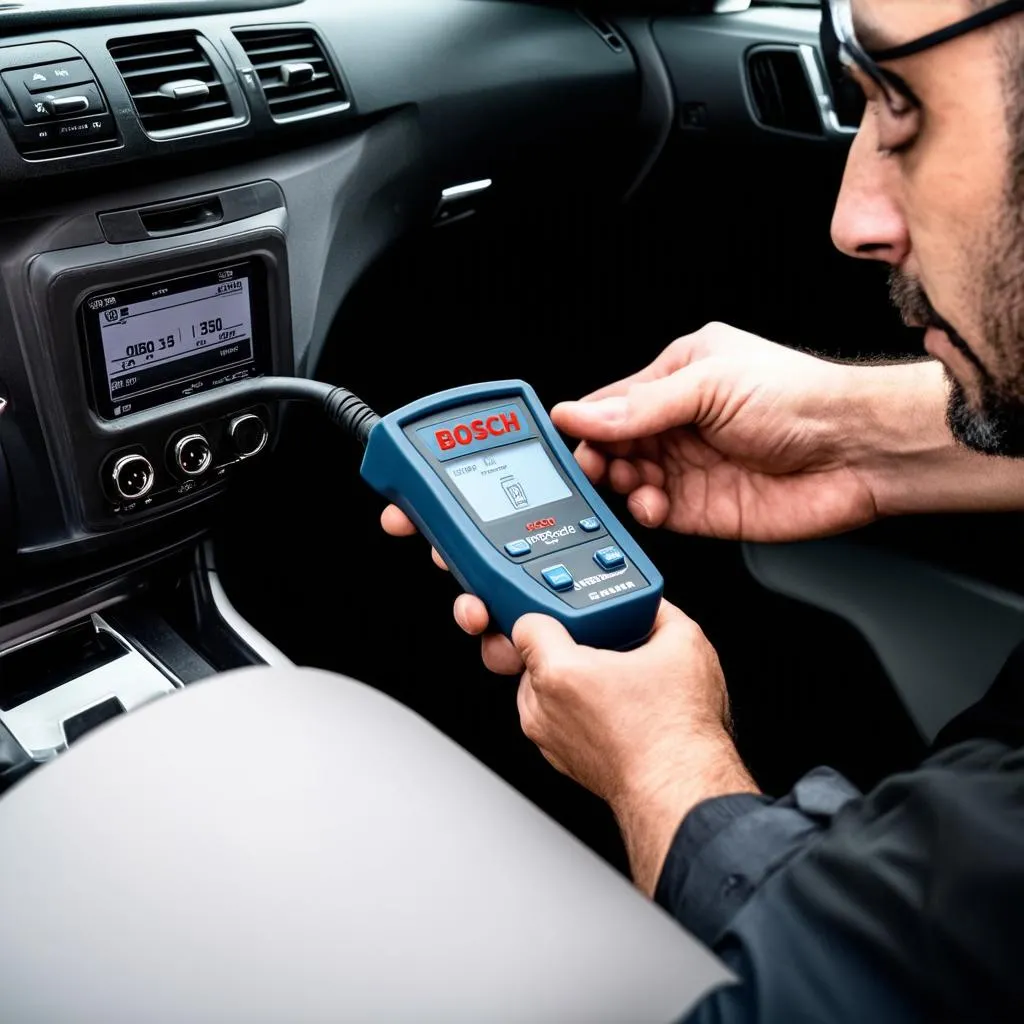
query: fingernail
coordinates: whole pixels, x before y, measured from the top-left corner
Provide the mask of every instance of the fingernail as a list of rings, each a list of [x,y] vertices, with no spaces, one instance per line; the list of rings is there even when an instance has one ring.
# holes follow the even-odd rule
[[[629,498],[628,505],[635,519],[643,525],[648,525],[651,521],[651,514],[641,499],[635,498]]]

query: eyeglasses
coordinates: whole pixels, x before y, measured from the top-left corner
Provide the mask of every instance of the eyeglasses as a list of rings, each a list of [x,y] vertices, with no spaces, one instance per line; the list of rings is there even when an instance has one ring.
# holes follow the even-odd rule
[[[826,0],[841,59],[848,65],[853,64],[877,86],[890,109],[895,113],[903,112],[910,106],[919,107],[920,103],[901,78],[880,67],[880,63],[914,55],[1024,10],[1024,0],[1005,0],[953,24],[902,45],[868,53],[857,40],[852,15],[852,0]]]

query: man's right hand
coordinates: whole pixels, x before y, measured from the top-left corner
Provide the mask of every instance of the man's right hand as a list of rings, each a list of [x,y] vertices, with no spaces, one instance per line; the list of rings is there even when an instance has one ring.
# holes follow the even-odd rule
[[[944,392],[940,368],[926,363],[873,367],[828,362],[721,324],[711,324],[670,344],[648,367],[579,401],[559,404],[551,411],[554,422],[563,432],[583,440],[575,455],[589,477],[628,497],[628,508],[641,525],[724,538],[763,541],[797,540],[842,532],[870,522],[882,512],[879,490],[884,449],[895,442],[885,421],[889,412],[906,423],[910,402],[925,394],[935,423],[922,426],[942,433]]]

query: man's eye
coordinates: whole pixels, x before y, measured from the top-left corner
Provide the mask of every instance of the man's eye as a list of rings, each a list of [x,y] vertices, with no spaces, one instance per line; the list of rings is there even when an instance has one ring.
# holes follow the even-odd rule
[[[912,107],[900,112],[894,112],[884,102],[873,104],[878,128],[878,150],[887,155],[896,155],[908,151],[916,141],[919,134],[920,122],[919,111]]]

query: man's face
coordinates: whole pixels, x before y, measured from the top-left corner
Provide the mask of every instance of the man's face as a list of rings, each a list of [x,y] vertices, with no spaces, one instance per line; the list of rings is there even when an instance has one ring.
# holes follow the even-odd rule
[[[1018,14],[920,53],[882,65],[905,82],[919,102],[893,111],[868,77],[854,73],[868,100],[864,121],[853,146],[833,222],[833,239],[849,255],[886,261],[893,265],[892,295],[907,322],[926,328],[925,349],[945,365],[950,383],[949,422],[955,436],[970,447],[993,454],[1024,456],[1024,84],[1015,84],[1024,72],[1024,15]],[[969,16],[980,6],[970,0],[853,0],[857,36],[868,51],[906,43]]]

